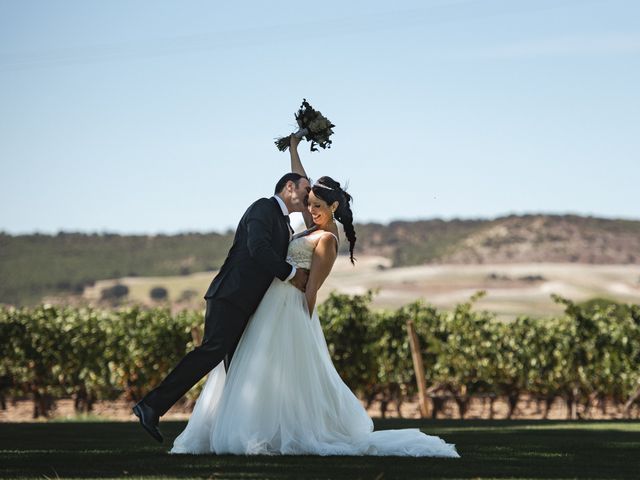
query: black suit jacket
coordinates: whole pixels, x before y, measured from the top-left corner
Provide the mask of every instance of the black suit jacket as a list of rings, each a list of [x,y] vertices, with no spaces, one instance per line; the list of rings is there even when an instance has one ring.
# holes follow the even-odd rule
[[[233,244],[223,265],[206,292],[204,299],[223,299],[232,303],[250,314],[254,312],[275,276],[284,281],[292,271],[292,266],[285,261],[289,239],[289,226],[276,199],[260,198],[246,210],[237,227]]]

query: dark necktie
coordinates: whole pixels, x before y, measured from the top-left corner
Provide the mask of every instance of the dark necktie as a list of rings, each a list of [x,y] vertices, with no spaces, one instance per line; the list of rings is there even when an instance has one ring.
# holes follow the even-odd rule
[[[293,230],[290,224],[290,217],[287,215],[285,215],[285,220],[287,224],[288,229],[291,236],[293,234]]]

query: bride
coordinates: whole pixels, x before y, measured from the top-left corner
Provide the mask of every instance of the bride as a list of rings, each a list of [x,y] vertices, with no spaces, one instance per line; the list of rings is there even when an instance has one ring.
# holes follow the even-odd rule
[[[310,190],[305,221],[309,229],[293,237],[289,245],[287,261],[299,268],[309,269],[309,279],[304,293],[288,283],[275,278],[249,322],[239,343],[227,373],[222,362],[210,373],[185,429],[175,440],[170,453],[181,453],[325,455],[381,455],[459,457],[454,446],[437,437],[424,434],[418,429],[373,431],[373,423],[358,399],[344,383],[333,366],[319,320],[315,304],[318,290],[330,272],[337,256],[339,240],[335,220],[342,223],[349,245],[351,263],[356,239],[350,206],[351,196],[331,177],[321,177]],[[290,151],[293,172],[306,176],[297,151],[298,139],[292,137]]]

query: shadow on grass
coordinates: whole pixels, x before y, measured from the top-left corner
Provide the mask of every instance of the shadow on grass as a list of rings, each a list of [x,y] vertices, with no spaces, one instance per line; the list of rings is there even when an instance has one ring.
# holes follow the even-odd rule
[[[106,422],[94,423],[0,423],[0,476],[4,478],[26,477],[41,478],[71,477],[94,478],[169,477],[262,478],[285,479],[310,478],[352,479],[465,478],[638,478],[640,470],[640,422],[470,421],[377,420],[375,429],[406,428],[420,428],[426,433],[440,436],[450,443],[455,443],[463,458],[457,459],[379,457],[258,456],[172,455],[167,454],[174,438],[184,429],[185,422],[160,422],[166,442],[161,445],[154,442],[137,423]]]

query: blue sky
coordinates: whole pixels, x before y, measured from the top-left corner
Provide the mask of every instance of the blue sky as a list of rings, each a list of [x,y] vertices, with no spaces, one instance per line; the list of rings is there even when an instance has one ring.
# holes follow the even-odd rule
[[[234,227],[246,207],[257,197],[270,195],[277,178],[288,170],[288,154],[277,152],[272,139],[294,130],[293,114],[304,96],[336,124],[332,149],[311,153],[302,145],[302,158],[311,177],[329,175],[350,185],[356,221],[432,218],[486,218],[515,213],[568,213],[640,219],[637,191],[640,175],[640,3],[633,1],[523,0],[295,2],[131,1],[0,1],[0,230],[12,233],[68,231],[142,233],[225,230]]]

